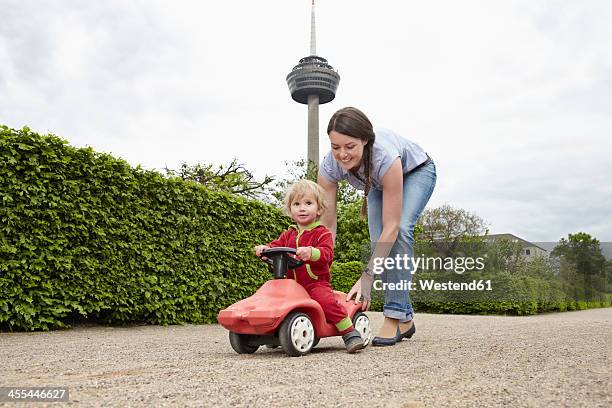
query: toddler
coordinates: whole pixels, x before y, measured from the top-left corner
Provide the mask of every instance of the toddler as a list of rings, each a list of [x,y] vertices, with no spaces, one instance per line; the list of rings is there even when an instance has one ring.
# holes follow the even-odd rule
[[[318,221],[325,210],[324,192],[318,184],[308,180],[300,180],[291,185],[285,197],[285,209],[296,224],[292,226],[281,234],[279,238],[266,245],[259,245],[255,247],[256,256],[260,256],[264,250],[274,247],[287,247],[296,248],[296,257],[305,262],[302,266],[287,272],[287,277],[294,279],[303,286],[311,297],[321,305],[328,323],[335,325],[342,336],[348,353],[353,353],[365,347],[359,333],[354,328],[352,322],[343,306],[334,297],[330,282],[330,268],[333,258],[333,242],[331,232]]]

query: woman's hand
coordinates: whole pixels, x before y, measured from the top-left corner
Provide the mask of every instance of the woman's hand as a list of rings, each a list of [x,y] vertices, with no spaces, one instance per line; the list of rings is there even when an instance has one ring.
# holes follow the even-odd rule
[[[362,310],[364,311],[368,310],[370,305],[371,299],[371,291],[374,279],[374,276],[369,274],[365,271],[364,271],[361,276],[353,286],[347,295],[346,300],[348,301],[355,296],[355,303],[359,302],[361,297],[363,296]]]

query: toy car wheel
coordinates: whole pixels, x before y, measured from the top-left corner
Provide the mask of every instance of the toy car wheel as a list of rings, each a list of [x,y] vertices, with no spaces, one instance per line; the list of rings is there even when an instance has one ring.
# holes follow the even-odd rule
[[[370,320],[366,314],[360,311],[355,314],[353,318],[353,326],[360,334],[365,346],[369,345],[372,337],[372,332],[370,324]]]
[[[313,342],[312,347],[312,348],[316,347],[318,344],[320,340],[320,338],[316,337],[315,338]]]
[[[279,330],[279,337],[282,347],[289,356],[301,356],[307,354],[312,349],[315,338],[315,333],[313,325],[310,319],[305,313],[295,312],[288,315],[283,322]]]
[[[254,346],[249,344],[249,335],[236,333],[231,331],[229,334],[230,343],[233,349],[239,354],[251,354],[255,352],[260,346]]]

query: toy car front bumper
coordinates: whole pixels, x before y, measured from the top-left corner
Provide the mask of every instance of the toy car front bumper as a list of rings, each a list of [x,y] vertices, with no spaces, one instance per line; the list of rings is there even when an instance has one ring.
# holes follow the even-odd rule
[[[265,311],[249,310],[251,311],[226,309],[219,312],[217,319],[220,325],[233,332],[245,334],[256,334],[260,335],[273,334],[281,320],[281,316],[275,314],[271,314],[270,311]]]

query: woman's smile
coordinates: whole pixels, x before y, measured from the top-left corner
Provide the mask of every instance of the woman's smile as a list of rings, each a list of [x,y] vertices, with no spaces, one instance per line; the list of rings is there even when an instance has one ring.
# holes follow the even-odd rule
[[[360,139],[343,134],[332,130],[329,134],[332,150],[334,157],[340,166],[348,170],[359,166],[363,153],[364,146],[367,142]]]

